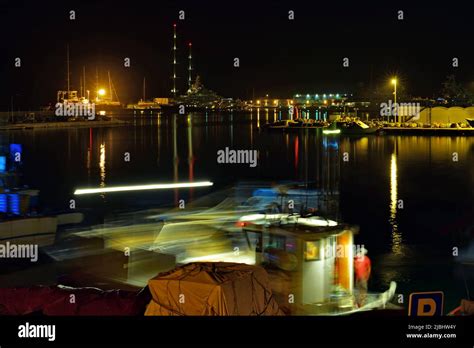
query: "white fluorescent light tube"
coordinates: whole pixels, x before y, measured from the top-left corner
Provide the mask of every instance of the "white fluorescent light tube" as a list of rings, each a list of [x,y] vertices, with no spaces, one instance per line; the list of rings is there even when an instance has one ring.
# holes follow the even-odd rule
[[[323,130],[323,134],[338,134],[342,131],[339,129],[336,129],[332,130]]]
[[[127,186],[121,186],[98,188],[94,188],[76,189],[74,193],[76,195],[90,194],[101,193],[118,192],[133,191],[148,190],[161,189],[168,189],[187,188],[200,187],[211,186],[214,184],[209,181],[204,181],[202,182],[176,183],[164,184],[135,185]]]

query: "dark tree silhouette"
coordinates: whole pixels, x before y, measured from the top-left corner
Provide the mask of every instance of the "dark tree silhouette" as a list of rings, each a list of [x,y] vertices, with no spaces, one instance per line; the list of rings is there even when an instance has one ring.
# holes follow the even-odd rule
[[[455,75],[451,74],[453,75],[448,75],[443,85],[442,94],[444,98],[448,101],[449,105],[456,106],[468,106],[473,105],[474,96],[465,89],[461,84],[456,81]]]

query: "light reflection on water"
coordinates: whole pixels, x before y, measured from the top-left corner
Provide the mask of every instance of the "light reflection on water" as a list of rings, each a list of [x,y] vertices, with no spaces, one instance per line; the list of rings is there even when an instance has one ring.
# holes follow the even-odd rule
[[[100,155],[99,159],[100,177],[100,187],[105,187],[106,170],[105,165],[105,158],[106,154],[105,143],[101,143],[103,144],[100,144]]]
[[[105,143],[101,143],[100,146],[99,166],[100,174],[100,181],[99,186],[101,187],[105,187],[106,185],[105,181],[106,177],[106,166],[105,168],[106,161],[105,163],[106,152]],[[101,194],[101,198],[105,199],[105,194]]]
[[[397,165],[397,157],[394,152],[391,157],[390,166],[390,218],[389,220],[392,227],[392,252],[397,255],[402,255],[402,238],[401,234],[398,229],[397,217],[398,199],[398,188]]]

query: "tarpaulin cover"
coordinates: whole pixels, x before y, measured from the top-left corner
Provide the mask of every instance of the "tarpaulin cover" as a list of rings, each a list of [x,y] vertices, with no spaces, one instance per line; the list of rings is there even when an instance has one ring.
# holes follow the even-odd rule
[[[162,273],[150,280],[148,284],[152,298],[146,310],[145,315],[169,316],[174,315],[207,316],[250,315],[283,315],[273,296],[270,288],[266,271],[262,267],[233,263],[190,263],[168,272]]]
[[[18,315],[39,314],[55,316],[68,316],[72,315],[93,316],[114,316],[119,315],[123,316],[138,315],[143,315],[146,306],[149,301],[150,297],[141,295],[145,292],[138,292],[118,290],[105,291],[95,288],[75,288],[60,286],[51,286],[49,287],[38,286],[29,288],[14,288],[0,289],[0,315]]]

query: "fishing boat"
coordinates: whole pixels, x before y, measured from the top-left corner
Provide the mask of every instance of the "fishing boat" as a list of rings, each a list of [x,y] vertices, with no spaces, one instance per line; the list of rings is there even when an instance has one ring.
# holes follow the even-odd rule
[[[90,112],[94,109],[88,95],[86,98],[82,84],[85,82],[85,67],[83,67],[83,77],[81,77],[81,93],[79,95],[77,90],[71,89],[70,72],[69,45],[67,45],[66,54],[67,55],[66,60],[67,75],[66,82],[66,90],[57,90],[57,98],[55,106],[56,109],[55,116],[69,116],[69,120],[74,119],[79,116],[90,116]]]
[[[97,70],[96,74],[95,97],[91,96],[91,91],[86,88],[86,75],[85,66],[83,66],[82,75],[80,78],[80,92],[71,88],[69,50],[69,44],[67,47],[67,55],[66,64],[67,68],[66,89],[57,91],[56,112],[56,116],[68,116],[68,121],[83,120],[86,116],[88,120],[107,119],[106,114],[118,113],[123,111],[124,109],[118,98],[117,92],[111,78],[110,72],[108,72],[108,89],[100,86],[99,79],[99,74]]]
[[[370,126],[360,120],[356,119],[338,119],[340,120],[335,120],[332,124],[328,129],[339,129],[341,134],[346,135],[368,135],[377,133],[381,127],[375,126]]]
[[[389,307],[396,290],[396,283],[391,281],[389,289],[381,293],[369,291],[363,295],[363,302],[358,299],[361,294],[354,286],[354,278],[353,259],[357,252],[353,240],[354,234],[359,232],[359,227],[341,223],[316,216],[305,216],[297,214],[253,214],[239,218],[250,250],[255,249],[255,264],[263,267],[269,274],[272,290],[283,311],[290,315],[344,315]],[[294,301],[289,303],[288,299],[292,294]]]

